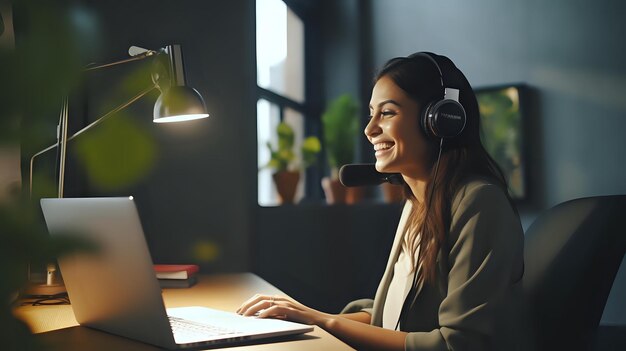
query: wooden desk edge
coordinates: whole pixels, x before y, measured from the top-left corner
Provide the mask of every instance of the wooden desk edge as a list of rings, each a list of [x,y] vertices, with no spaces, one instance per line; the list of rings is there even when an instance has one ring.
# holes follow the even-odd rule
[[[210,275],[202,274],[198,276],[198,283],[191,288],[179,289],[163,289],[163,297],[166,307],[190,306],[195,305],[230,311],[234,311],[243,301],[256,293],[264,293],[280,295],[287,295],[254,273],[242,273],[220,274]],[[70,305],[60,305],[56,306],[21,306],[14,309],[14,316],[26,322],[34,333],[45,333],[78,326]],[[276,343],[262,343],[247,346],[243,349],[263,350],[288,348],[295,343],[299,343],[297,349],[302,350],[317,350],[321,349],[338,350],[352,350],[349,346],[321,328],[314,326],[313,332],[307,333],[304,338],[297,338]],[[58,335],[64,335],[72,331],[61,331]]]

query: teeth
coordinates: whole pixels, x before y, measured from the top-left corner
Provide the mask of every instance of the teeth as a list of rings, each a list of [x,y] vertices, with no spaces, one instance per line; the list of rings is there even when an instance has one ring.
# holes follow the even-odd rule
[[[381,143],[378,143],[374,145],[374,149],[375,151],[384,150],[391,148],[393,145],[393,143],[385,142]]]

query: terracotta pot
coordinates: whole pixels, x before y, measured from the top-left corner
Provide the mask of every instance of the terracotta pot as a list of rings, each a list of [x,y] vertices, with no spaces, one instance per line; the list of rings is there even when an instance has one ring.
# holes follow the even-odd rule
[[[362,187],[356,187],[348,188],[343,186],[338,179],[332,179],[328,177],[324,177],[321,182],[326,198],[327,204],[353,204],[359,202],[363,198],[363,194],[364,190]]]
[[[299,181],[300,175],[300,171],[281,171],[273,174],[273,178],[280,200],[280,204],[293,204],[297,186]]]
[[[400,202],[404,200],[404,193],[402,185],[395,185],[388,183],[382,183],[382,187],[384,202],[389,203]]]
[[[346,203],[349,204],[355,204],[359,202],[363,199],[366,187],[352,187],[350,188],[346,188]]]

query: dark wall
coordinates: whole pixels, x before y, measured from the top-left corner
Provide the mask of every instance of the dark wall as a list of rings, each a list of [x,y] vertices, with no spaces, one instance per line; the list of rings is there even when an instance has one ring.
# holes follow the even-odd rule
[[[255,248],[256,272],[291,296],[312,307],[323,311],[337,313],[351,300],[363,298],[373,298],[385,267],[401,211],[401,205],[368,204],[331,206],[310,204],[308,205],[286,206],[271,208],[259,208],[258,226],[259,234],[253,244]]]
[[[360,23],[358,15],[360,6],[357,0],[345,0],[341,1],[321,1],[318,21],[323,37],[322,44],[323,59],[324,97],[327,102],[345,93],[351,94],[354,98],[359,99],[360,87],[359,66],[361,61],[360,54]]]
[[[152,124],[152,107],[157,95],[146,97],[128,110],[131,116],[117,116],[113,118],[133,118],[153,140],[156,148],[156,161],[150,172],[137,184],[114,190],[104,190],[88,181],[74,190],[74,196],[119,195],[134,195],[136,200],[154,261],[164,263],[194,262],[201,264],[203,272],[249,271],[249,241],[256,198],[256,126],[254,16],[254,1],[160,1],[140,0],[136,1],[86,1],[71,8],[91,23],[91,37],[85,37],[85,46],[92,45],[84,54],[84,62],[104,63],[125,57],[129,47],[134,45],[155,50],[169,44],[180,44],[183,51],[188,85],[197,89],[204,97],[210,118],[178,124]],[[131,65],[139,66],[144,62],[116,67],[93,73],[83,87],[84,96],[74,99],[73,106],[79,105],[89,122],[100,116],[102,96],[123,95],[113,91]],[[80,184],[80,180],[69,178],[68,186]],[[116,141],[124,145],[125,141],[121,135]],[[131,166],[122,162],[119,167]],[[125,159],[122,151],[119,159]]]
[[[409,0],[388,1],[371,0],[374,63],[379,65],[391,57],[409,54],[416,51],[431,51],[449,56],[466,75],[474,87],[515,82],[526,82],[535,93],[530,119],[532,124],[528,141],[531,145],[530,168],[533,175],[531,182],[531,203],[521,209],[522,218],[526,228],[541,210],[570,199],[588,196],[626,193],[626,165],[623,154],[626,149],[626,139],[623,135],[626,128],[626,42],[622,38],[626,28],[623,16],[626,11],[626,2],[615,0],[587,1],[475,1],[417,2]],[[622,270],[618,276],[605,310],[603,323],[626,324],[625,284],[626,264],[622,264]]]

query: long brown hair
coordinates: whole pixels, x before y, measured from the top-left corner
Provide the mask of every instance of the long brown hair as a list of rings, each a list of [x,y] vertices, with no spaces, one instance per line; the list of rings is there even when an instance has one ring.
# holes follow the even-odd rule
[[[476,176],[485,178],[507,189],[505,177],[496,163],[485,150],[480,139],[480,125],[478,105],[475,95],[469,83],[463,74],[447,57],[431,54],[435,57],[447,83],[460,90],[459,101],[465,109],[467,120],[463,132],[457,137],[442,140],[438,169],[435,176],[436,167],[431,167],[431,173],[427,185],[423,202],[419,201],[412,192],[408,185],[404,185],[406,198],[413,204],[405,229],[405,237],[414,269],[421,267],[420,280],[432,283],[435,279],[438,253],[447,246],[446,239],[451,225],[451,204],[453,197],[468,177]],[[441,84],[441,76],[434,63],[422,54],[414,54],[405,58],[396,58],[387,62],[375,77],[375,82],[384,76],[389,77],[423,109],[429,102],[443,98],[443,88]],[[429,137],[433,144],[431,159],[435,162],[439,152],[440,139]],[[419,244],[419,254],[416,263],[414,255]]]

